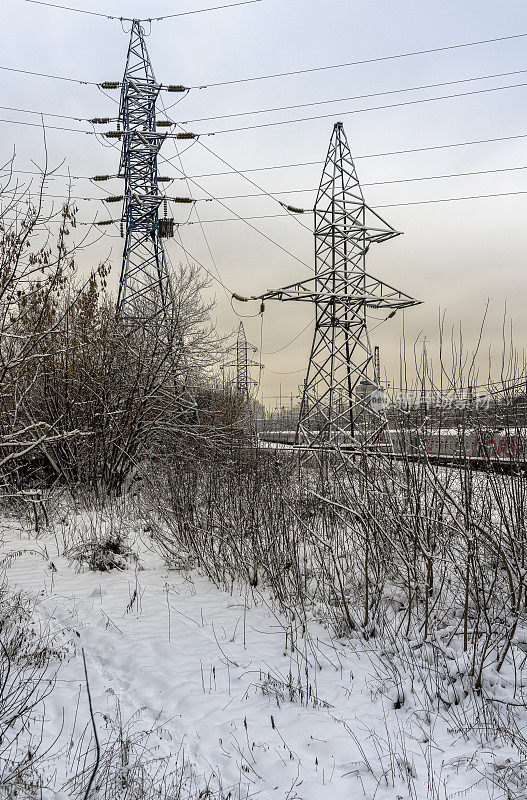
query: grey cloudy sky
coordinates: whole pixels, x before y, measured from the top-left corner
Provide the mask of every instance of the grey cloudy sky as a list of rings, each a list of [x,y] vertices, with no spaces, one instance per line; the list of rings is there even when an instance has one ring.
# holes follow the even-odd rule
[[[395,205],[380,212],[405,236],[371,249],[368,270],[425,302],[404,315],[408,345],[425,335],[433,352],[440,310],[445,311],[448,326],[462,322],[466,347],[475,344],[487,298],[492,298],[482,349],[500,351],[504,306],[514,322],[516,345],[522,348],[527,334],[524,309],[527,281],[525,266],[527,194],[457,202],[401,205],[418,201],[474,195],[527,191],[527,169],[508,169],[527,166],[526,138],[400,155],[368,157],[379,153],[527,134],[526,86],[419,104],[349,113],[374,106],[527,82],[527,73],[361,100],[343,98],[527,69],[526,37],[496,43],[363,65],[190,91],[169,113],[177,122],[334,99],[334,103],[301,109],[187,123],[188,130],[216,134],[181,148],[181,163],[189,176],[226,171],[218,156],[241,170],[271,167],[248,175],[264,189],[298,206],[312,207],[321,166],[273,167],[324,160],[334,120],[342,119],[362,184],[480,171],[506,170],[479,175],[365,186],[365,197],[372,206]],[[524,0],[467,0],[376,2],[344,0],[264,0],[258,3],[152,23],[147,43],[158,80],[196,87],[247,77],[360,60],[527,32],[527,6]],[[45,7],[18,0],[4,3],[1,65],[98,82],[121,79],[128,38],[124,23]],[[310,276],[308,269],[243,222],[206,222],[203,226],[221,278],[229,289],[249,295]],[[297,391],[309,353],[311,326],[291,346],[281,349],[309,323],[313,311],[301,305],[269,303],[263,318],[263,349],[265,366],[260,389],[264,397]],[[115,114],[118,92],[103,94],[98,88],[2,70],[1,106],[85,118]],[[97,137],[48,128],[49,159],[78,177],[116,171],[119,150]],[[71,0],[76,7],[109,14],[146,17],[219,5],[228,0],[131,0],[125,1]],[[253,221],[253,225],[306,263],[313,262],[313,236],[288,216]],[[18,169],[31,169],[32,159],[42,163],[42,135],[37,127],[0,123],[2,157],[6,158],[16,144]],[[397,382],[402,321],[397,316],[383,325],[372,319],[372,340],[381,347],[383,366]],[[191,190],[196,198],[248,195],[258,191],[238,174],[196,178]],[[79,219],[108,218],[109,212],[98,200],[105,192],[87,180],[74,180],[72,194],[95,199],[79,202]],[[109,228],[107,236],[81,257],[84,268],[111,252],[114,280],[118,277],[122,240]],[[276,201],[264,196],[224,200],[228,207],[243,217],[282,213]],[[199,223],[180,227],[184,247],[215,274]],[[214,284],[218,329],[227,333],[239,324],[224,290]],[[202,221],[233,216],[221,203],[203,201],[196,205]],[[174,143],[166,142],[161,154],[175,162],[161,164],[160,172],[177,178],[179,165]],[[226,133],[225,129],[301,118],[326,113],[328,118]],[[260,347],[262,332],[259,317],[245,320],[248,338]],[[1,118],[38,123],[38,117],[4,108]],[[45,124],[89,130],[87,123],[48,117]],[[172,262],[184,258],[176,240],[167,244]],[[49,181],[49,194],[65,193],[66,180]],[[256,314],[257,307],[236,305],[239,313]],[[174,192],[186,195],[186,183],[177,181]],[[175,208],[175,216],[183,223],[189,212]],[[119,181],[105,187],[119,194]],[[181,99],[168,94],[167,103]]]

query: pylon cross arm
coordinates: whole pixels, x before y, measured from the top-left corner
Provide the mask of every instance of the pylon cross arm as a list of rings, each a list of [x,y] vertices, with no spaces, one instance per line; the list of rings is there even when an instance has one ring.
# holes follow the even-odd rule
[[[332,301],[352,306],[360,302],[371,308],[405,308],[417,305],[422,302],[365,273],[360,274],[362,287],[357,286],[357,274],[355,280],[338,278],[340,291],[331,291],[326,288],[318,289],[318,284],[328,281],[333,277],[333,273],[328,272],[307,280],[274,290],[269,290],[261,295],[250,298],[256,300],[299,301],[321,303]]]

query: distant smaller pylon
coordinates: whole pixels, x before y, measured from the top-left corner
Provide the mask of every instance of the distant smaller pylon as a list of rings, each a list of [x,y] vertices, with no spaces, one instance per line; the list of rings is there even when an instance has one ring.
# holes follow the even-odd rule
[[[259,383],[250,376],[250,368],[261,366],[251,358],[251,354],[257,353],[257,347],[247,342],[245,331],[243,322],[240,322],[237,333],[236,342],[228,348],[228,351],[235,352],[235,356],[232,361],[226,362],[224,366],[234,368],[235,372],[235,376],[234,381],[237,392],[244,401],[248,404],[250,403],[253,391],[253,387]]]

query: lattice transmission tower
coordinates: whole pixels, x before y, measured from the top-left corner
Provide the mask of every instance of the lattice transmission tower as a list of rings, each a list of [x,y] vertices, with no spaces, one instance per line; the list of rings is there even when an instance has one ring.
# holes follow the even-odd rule
[[[380,358],[380,353],[379,346],[376,345],[374,349],[373,366],[374,380],[375,386],[380,386],[381,381]]]
[[[300,410],[296,442],[310,447],[352,440],[364,444],[375,441],[385,424],[385,414],[371,404],[371,390],[376,388],[370,373],[373,355],[367,328],[367,309],[385,309],[390,317],[395,310],[415,305],[420,302],[366,272],[366,255],[371,245],[389,240],[400,234],[365,203],[342,123],[338,122],[334,127],[314,209],[315,261],[315,277],[262,295],[257,298],[315,303],[315,328]]]
[[[261,366],[251,357],[257,352],[257,348],[247,341],[245,330],[243,323],[240,320],[235,343],[226,350],[230,355],[230,359],[223,364],[223,369],[233,370],[234,374],[232,382],[236,388],[237,392],[248,405],[251,401],[252,389],[259,383],[250,376],[250,368]]]
[[[249,367],[258,365],[250,357],[249,353],[256,353],[257,349],[254,345],[250,345],[247,341],[243,322],[240,322],[237,335],[236,346],[236,386],[237,390],[249,404],[250,403],[252,387],[258,383],[249,376]]]
[[[156,81],[144,39],[144,31],[138,20],[133,20],[125,70],[122,82],[119,117],[121,129],[122,147],[119,174],[124,180],[123,219],[125,227],[125,239],[117,305],[117,312],[123,319],[140,324],[146,324],[162,315],[167,321],[173,312],[173,291],[161,238],[173,235],[173,220],[159,220],[159,208],[164,199],[158,188],[158,153],[165,136],[156,130],[156,101],[161,87]]]

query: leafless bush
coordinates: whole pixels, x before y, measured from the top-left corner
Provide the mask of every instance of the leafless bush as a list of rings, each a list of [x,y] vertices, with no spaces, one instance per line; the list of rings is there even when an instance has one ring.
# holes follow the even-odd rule
[[[67,245],[76,226],[75,205],[66,203],[58,214],[45,216],[44,173],[34,201],[19,187],[0,186],[0,482],[8,499],[55,485],[65,485],[75,492],[87,487],[95,494],[117,494],[127,487],[144,464],[163,454],[205,450],[210,439],[228,438],[243,413],[237,398],[213,387],[210,372],[221,346],[208,322],[210,307],[199,299],[205,284],[196,268],[191,265],[177,267],[173,276],[174,292],[172,307],[151,317],[146,325],[116,318],[114,301],[105,292],[109,264],[101,262],[84,281],[79,278],[75,262],[76,253],[88,245],[89,233],[77,245]],[[5,209],[18,212],[13,221],[2,212],[2,199]],[[57,234],[51,235],[49,224],[59,222]]]
[[[32,603],[21,594],[10,593],[5,583],[0,586],[0,797],[36,798],[40,796],[41,769],[53,743],[44,744],[44,702],[53,689],[58,664],[68,655],[69,645],[56,641],[49,631],[40,629],[34,623]]]
[[[185,756],[183,744],[174,740],[168,725],[162,725],[158,719],[149,724],[144,720],[142,711],[138,711],[130,718],[123,720],[120,707],[117,702],[114,714],[97,715],[102,740],[100,761],[90,796],[99,800],[211,800],[226,800],[233,795],[222,792],[220,776],[198,777],[193,764]],[[85,797],[85,792],[92,770],[94,746],[88,725],[69,755],[69,771],[73,774],[63,788],[72,799]]]
[[[527,484],[522,446],[503,450],[499,463],[489,443],[497,437],[522,443],[524,395],[506,395],[510,372],[488,408],[466,407],[450,417],[426,408],[391,416],[389,426],[398,455],[339,452],[337,448],[302,464],[288,451],[249,451],[236,444],[228,455],[213,451],[207,460],[167,465],[147,487],[154,536],[174,565],[195,564],[218,585],[230,590],[236,582],[249,584],[253,591],[268,590],[280,605],[290,645],[295,648],[312,616],[370,653],[373,669],[372,691],[395,709],[422,710],[457,717],[466,714],[466,723],[493,740],[499,729],[506,738],[506,729],[489,710],[505,703],[516,723],[527,710],[527,553],[526,512]],[[432,453],[425,443],[442,428],[455,426],[456,445],[448,455]],[[523,744],[510,723],[508,740],[522,763]],[[493,773],[496,782],[508,772],[500,768]]]

